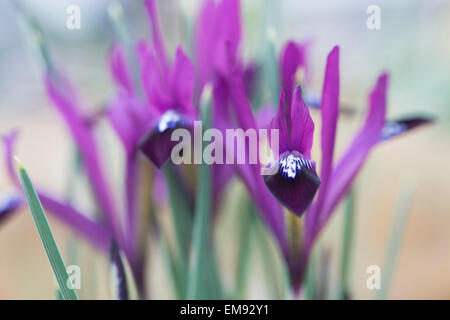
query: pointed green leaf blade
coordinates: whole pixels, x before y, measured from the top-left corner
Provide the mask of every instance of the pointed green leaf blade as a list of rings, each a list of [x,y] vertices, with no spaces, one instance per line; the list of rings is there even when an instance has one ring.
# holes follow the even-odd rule
[[[401,244],[411,210],[414,192],[415,183],[408,180],[404,187],[400,189],[395,210],[393,219],[394,219],[389,240],[388,243],[382,268],[381,287],[377,292],[376,299],[383,300],[388,299],[388,294],[395,269],[396,260],[400,250]]]
[[[350,274],[353,245],[354,243],[355,209],[355,193],[354,189],[351,189],[347,197],[346,202],[344,221],[343,235],[342,244],[342,253],[340,271],[341,275],[340,278],[339,291],[339,295],[338,299],[342,299],[344,300],[349,299],[350,295]]]
[[[78,298],[76,292],[68,286],[68,281],[69,277],[65,266],[49,225],[40,201],[28,175],[26,171],[18,160],[16,160],[19,164],[19,175],[26,199],[43,245],[58,283],[63,300],[77,300]]]

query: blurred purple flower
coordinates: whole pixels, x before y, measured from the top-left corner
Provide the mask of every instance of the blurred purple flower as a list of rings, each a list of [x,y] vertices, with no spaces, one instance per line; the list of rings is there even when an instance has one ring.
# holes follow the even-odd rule
[[[196,90],[198,98],[206,82],[210,82],[215,78],[217,74],[226,75],[229,71],[228,67],[230,63],[236,62],[241,35],[240,2],[237,0],[223,0],[219,1],[211,0],[205,0],[202,5],[195,27],[195,62],[197,82]]]
[[[168,161],[173,147],[176,143],[170,139],[172,131],[177,128],[184,127],[190,129],[193,122],[198,116],[193,99],[194,95],[195,75],[193,66],[181,47],[177,48],[173,65],[169,64],[161,34],[154,0],[146,0],[146,6],[151,21],[153,40],[151,45],[143,41],[138,44],[138,53],[141,70],[141,79],[148,103],[156,115],[156,119],[139,142],[140,148],[144,154],[156,167],[160,168]]]
[[[163,67],[156,64],[156,59],[149,48],[141,42],[140,53],[142,64],[142,76],[144,89],[147,94],[149,104],[155,108],[155,111],[158,115],[157,122],[140,141],[140,147],[144,154],[159,168],[170,158],[171,151],[173,147],[177,142],[171,140],[171,133],[177,128],[182,127],[192,129],[194,119],[198,117],[196,109],[193,104],[194,76],[194,70],[192,65],[187,57],[181,48],[177,49],[176,55],[173,67],[166,70],[158,70]]]
[[[276,117],[271,121],[270,130],[279,130],[279,145],[280,159],[269,165],[271,170],[275,169],[276,174],[272,174],[264,175],[264,180],[268,188],[277,199],[297,215],[301,216],[304,211],[310,204],[320,184],[320,180],[316,173],[315,162],[310,160],[310,156],[312,146],[314,129],[314,124],[309,114],[308,108],[303,100],[301,88],[299,85],[294,93],[294,97],[290,105],[284,103],[283,94],[281,94],[280,103]]]

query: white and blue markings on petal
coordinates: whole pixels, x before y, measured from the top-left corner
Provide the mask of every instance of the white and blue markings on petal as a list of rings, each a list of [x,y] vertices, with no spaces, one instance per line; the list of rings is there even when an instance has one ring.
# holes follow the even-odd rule
[[[163,132],[168,129],[171,128],[171,129],[175,128],[176,124],[181,120],[181,116],[173,110],[169,110],[163,114],[160,119],[158,123],[158,130],[159,132]]]
[[[405,124],[396,122],[389,122],[391,123],[386,123],[382,130],[381,135],[381,139],[387,139],[395,136],[401,133],[407,129],[407,127]]]
[[[279,163],[280,165],[279,169],[283,177],[288,178],[294,179],[297,175],[297,174],[301,172],[302,169],[310,170],[312,166],[312,164],[310,160],[290,154],[287,157],[280,159]]]

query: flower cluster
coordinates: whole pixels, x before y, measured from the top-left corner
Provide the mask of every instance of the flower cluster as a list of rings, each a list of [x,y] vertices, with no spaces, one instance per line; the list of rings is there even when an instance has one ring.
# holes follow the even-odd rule
[[[203,119],[202,98],[209,93],[210,126],[223,132],[227,129],[240,128],[244,130],[266,128],[279,130],[279,146],[280,156],[269,164],[213,164],[211,168],[211,204],[208,210],[212,215],[218,212],[223,193],[232,177],[236,176],[242,181],[261,218],[275,239],[289,271],[291,286],[295,293],[300,289],[310,255],[318,236],[342,199],[345,197],[373,147],[408,130],[429,122],[428,118],[413,118],[386,122],[387,95],[389,76],[384,72],[378,77],[368,98],[365,120],[344,154],[337,161],[334,156],[337,122],[340,112],[339,47],[334,47],[328,55],[320,99],[312,100],[306,80],[298,84],[299,72],[310,73],[306,58],[309,45],[290,41],[282,48],[278,65],[280,94],[278,106],[260,107],[251,103],[256,95],[261,95],[260,76],[261,69],[257,62],[245,63],[240,55],[242,32],[240,5],[238,0],[204,0],[193,29],[193,53],[188,55],[180,45],[172,56],[167,50],[161,32],[154,0],[146,0],[145,4],[150,19],[152,35],[151,40],[141,40],[130,52],[126,44],[116,41],[109,53],[109,65],[115,85],[115,96],[107,103],[106,116],[125,150],[124,187],[126,209],[120,209],[108,181],[101,155],[101,142],[95,134],[96,122],[92,120],[69,80],[57,66],[47,67],[44,78],[47,94],[70,132],[81,158],[82,165],[98,207],[98,215],[85,215],[72,205],[38,189],[38,195],[45,209],[65,222],[97,247],[107,251],[113,238],[127,258],[140,293],[144,297],[146,246],[149,228],[142,222],[148,214],[150,196],[158,203],[168,189],[170,201],[178,201],[184,205],[181,219],[174,214],[174,219],[192,220],[199,190],[192,191],[192,175],[197,172],[195,167],[175,166],[169,160],[175,143],[170,137],[177,128],[193,130],[193,121]],[[321,109],[321,149],[320,170],[311,156],[315,126],[310,114],[311,107]],[[0,222],[25,203],[20,192],[0,203]],[[7,162],[11,180],[18,186],[18,181],[11,161],[16,133],[4,136]],[[176,229],[176,232],[187,234],[178,249],[189,256],[189,246],[193,231]],[[262,175],[260,170],[265,168],[276,172],[271,175]],[[302,219],[304,223],[294,224],[295,219]],[[173,181],[178,189],[181,193],[174,192]],[[181,226],[188,229],[193,225],[188,223]],[[297,231],[300,237],[290,236]]]

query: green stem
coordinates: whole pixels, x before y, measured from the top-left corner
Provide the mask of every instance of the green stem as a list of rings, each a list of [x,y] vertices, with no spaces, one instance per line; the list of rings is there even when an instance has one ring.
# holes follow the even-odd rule
[[[255,219],[255,215],[253,203],[247,198],[248,204],[248,211],[242,213],[240,223],[240,234],[237,269],[236,274],[236,299],[244,299],[245,295],[245,291],[246,279],[249,261],[250,253],[250,231]]]
[[[173,260],[179,265],[176,268],[179,279],[187,279],[188,267],[188,255],[189,245],[191,241],[191,231],[192,225],[190,207],[183,191],[180,187],[180,184],[174,168],[170,163],[164,167],[164,171],[168,187],[172,214],[172,220],[174,227],[175,239],[177,251],[177,258]],[[185,289],[184,292],[180,292],[184,299],[186,294]],[[182,289],[184,286],[178,286]]]
[[[341,269],[341,279],[339,293],[339,299],[348,299],[349,295],[349,280],[351,260],[352,244],[353,239],[354,235],[354,222],[355,216],[354,212],[355,196],[355,192],[352,188],[347,196],[346,203],[344,219],[343,238],[342,246]]]
[[[195,217],[193,229],[192,244],[192,267],[189,278],[188,287],[188,299],[218,299],[222,298],[220,281],[216,262],[212,250],[212,239],[210,235],[211,195],[211,166],[205,163],[200,165],[195,205]],[[210,125],[211,110],[209,106],[209,101],[203,101],[203,129],[206,130]]]

